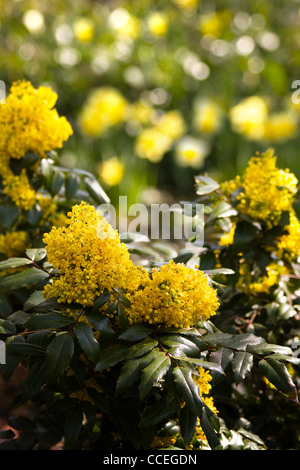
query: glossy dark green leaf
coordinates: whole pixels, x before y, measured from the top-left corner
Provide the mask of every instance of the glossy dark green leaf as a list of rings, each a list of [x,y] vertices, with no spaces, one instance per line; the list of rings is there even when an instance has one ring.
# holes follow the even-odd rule
[[[203,403],[200,397],[199,393],[199,389],[197,385],[193,379],[192,374],[190,368],[183,366],[176,366],[173,371],[173,377],[175,385],[175,390],[178,398],[184,401],[195,415],[201,418],[202,414]]]
[[[205,407],[202,411],[202,416],[200,420],[200,424],[206,436],[208,443],[212,449],[215,449],[221,445],[221,443],[213,427],[212,426],[207,414],[207,410]]]
[[[245,351],[235,351],[233,359],[231,365],[234,377],[235,382],[239,383],[240,382],[244,379],[249,372],[250,372],[253,365],[253,355]]]
[[[89,322],[95,329],[99,331],[101,335],[101,339],[107,339],[112,338],[115,336],[115,332],[111,325],[110,319],[107,315],[101,314],[97,312],[90,312],[86,314]]]
[[[35,267],[31,267],[23,271],[8,275],[0,279],[0,292],[2,292],[19,289],[23,287],[35,285],[43,281],[49,277],[49,274]]]
[[[23,400],[27,400],[40,390],[43,385],[44,385],[46,381],[45,364],[44,362],[37,362],[32,365],[24,381],[23,386]]]
[[[65,179],[64,173],[58,169],[56,167],[55,169],[52,176],[52,177],[50,189],[50,193],[54,196],[58,194],[64,183]]]
[[[96,203],[101,204],[110,202],[109,198],[96,179],[88,176],[84,179],[86,187],[87,190],[90,196],[94,199]]]
[[[284,394],[289,396],[296,401],[298,401],[297,396],[297,392],[295,384],[293,382],[292,378],[285,365],[274,359],[270,358],[261,360],[258,364],[262,372],[269,381],[280,391]]]
[[[180,413],[179,420],[181,432],[182,437],[186,445],[189,443],[192,438],[195,431],[196,426],[197,422],[197,417],[187,405],[186,405],[181,409]]]
[[[94,403],[96,407],[97,408],[101,411],[105,413],[110,413],[110,407],[109,402],[105,394],[100,392],[93,388],[89,388],[88,386],[87,390],[88,394]]]
[[[2,200],[1,202],[0,209],[0,227],[7,230],[11,228],[15,223],[18,219],[20,214],[19,210],[16,205],[10,202],[6,202]]]
[[[234,235],[233,245],[232,247],[234,252],[237,253],[247,251],[258,234],[259,230],[258,228],[249,222],[242,220],[237,223]]]
[[[175,413],[178,409],[180,405],[179,401],[171,395],[166,396],[162,396],[158,401],[151,405],[147,407],[142,416],[140,423],[140,427],[145,427],[158,424],[163,421],[167,418]]]
[[[117,344],[119,345],[114,345],[107,348],[103,351],[100,352],[99,359],[95,367],[95,371],[102,371],[119,363],[125,360],[128,350],[129,345],[125,344]]]
[[[20,356],[41,357],[45,355],[45,350],[44,348],[40,346],[35,344],[31,344],[26,342],[13,341],[7,344],[7,351]]]
[[[55,381],[62,375],[66,368],[69,364],[74,352],[74,343],[72,338],[68,333],[57,334],[46,349],[46,372],[48,380],[50,383]]]
[[[46,249],[44,248],[29,248],[31,249],[26,249],[25,252],[28,257],[31,260],[37,262],[43,260],[47,255]]]
[[[154,384],[160,380],[166,374],[170,367],[171,361],[169,357],[165,355],[162,351],[157,350],[154,358],[146,368],[142,370],[141,381],[139,387],[139,391],[140,399],[143,400],[148,394],[152,388]]]
[[[31,167],[40,159],[40,155],[36,153],[30,152],[28,152],[22,159],[22,167],[25,168],[29,168]]]
[[[264,342],[254,345],[250,345],[246,348],[248,352],[259,355],[266,355],[272,353],[276,353],[284,355],[288,355],[292,354],[292,350],[288,347],[275,344],[271,344],[266,342]]]
[[[8,269],[19,267],[27,265],[32,264],[32,261],[26,258],[13,257],[1,262],[0,263],[0,272],[1,272]]]
[[[83,351],[87,358],[94,363],[98,360],[100,350],[98,341],[95,339],[92,329],[85,323],[79,322],[75,323],[74,332]]]
[[[31,315],[25,323],[24,326],[29,329],[55,329],[64,327],[70,325],[74,322],[74,319],[71,317],[58,312],[50,312],[52,313],[39,314],[35,314]]]
[[[79,437],[82,427],[83,417],[83,413],[80,405],[78,405],[73,407],[68,413],[65,422],[64,432],[65,444],[66,448],[69,449],[76,448],[76,443]]]
[[[129,389],[139,378],[140,372],[141,363],[143,362],[143,358],[138,358],[136,359],[128,360],[123,366],[120,372],[120,374],[116,384],[116,395],[118,395]]]
[[[15,334],[16,330],[15,324],[11,322],[11,321],[3,319],[0,318],[0,334],[11,335]]]
[[[142,339],[151,334],[153,330],[150,328],[144,325],[139,324],[135,324],[127,329],[121,333],[119,337],[121,340],[132,341],[137,341]]]
[[[201,348],[203,344],[200,339],[201,344],[197,345],[197,339],[187,338],[181,335],[177,335],[173,335],[163,336],[159,339],[163,345],[169,348],[177,348],[189,357],[195,357],[200,358],[200,353],[202,349],[199,349],[200,346]]]
[[[65,182],[65,191],[66,199],[69,200],[75,198],[78,188],[79,190],[80,183],[80,179],[79,175],[74,174],[70,173],[71,174],[66,175]]]
[[[139,394],[142,401],[145,398],[152,388],[154,384],[162,378],[166,374],[170,367],[171,363],[170,358],[161,351],[157,351],[155,357],[148,366],[143,369],[141,376],[141,381],[139,387]]]
[[[177,361],[186,362],[196,365],[195,366],[203,368],[208,369],[211,371],[215,371],[219,373],[220,374],[224,375],[224,371],[221,365],[210,361],[208,361],[201,359],[186,357],[176,356]]]
[[[146,338],[130,347],[128,351],[127,358],[130,359],[134,359],[141,356],[145,355],[156,347],[158,343],[158,340],[150,337],[146,337]]]
[[[93,309],[93,311],[96,311],[103,307],[109,300],[111,295],[109,292],[103,292],[99,297],[98,296],[94,302]]]

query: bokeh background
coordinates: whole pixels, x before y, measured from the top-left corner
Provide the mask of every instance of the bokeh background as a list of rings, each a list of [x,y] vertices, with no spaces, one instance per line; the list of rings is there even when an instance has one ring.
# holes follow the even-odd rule
[[[292,97],[298,98],[293,83],[300,78],[300,2],[295,0],[278,1],[180,0],[102,1],[88,0],[0,0],[0,77],[8,92],[13,80],[28,79],[36,86],[49,85],[58,93],[57,110],[71,122],[74,133],[59,154],[63,166],[85,169],[94,173],[116,205],[119,194],[127,195],[129,202],[167,202],[168,198],[194,197],[194,175],[206,173],[220,180],[229,179],[242,171],[250,157],[256,152],[273,146],[280,166],[290,168],[300,179],[299,144],[300,104],[293,103]]]

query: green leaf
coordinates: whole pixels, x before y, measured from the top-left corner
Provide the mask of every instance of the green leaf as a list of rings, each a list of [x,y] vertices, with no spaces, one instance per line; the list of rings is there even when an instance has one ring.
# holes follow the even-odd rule
[[[26,301],[23,306],[23,310],[26,312],[31,310],[38,306],[46,300],[43,295],[43,291],[39,290],[37,290],[32,293]]]
[[[197,422],[197,417],[187,405],[186,405],[181,409],[180,414],[179,421],[181,430],[181,434],[185,444],[186,445],[190,442],[194,434]]]
[[[203,406],[204,406],[199,394],[199,389],[197,385],[193,379],[192,374],[190,369],[183,366],[176,366],[173,371],[173,375],[175,386],[175,390],[179,399],[184,401],[189,407],[193,413],[201,419]]]
[[[100,352],[99,359],[95,367],[95,371],[102,371],[119,363],[126,359],[127,354],[129,346],[126,343],[125,345],[121,344],[110,346],[104,350]]]
[[[52,176],[51,185],[49,189],[52,196],[54,196],[58,194],[64,183],[65,179],[64,173],[58,169],[56,168],[55,168]]]
[[[98,297],[97,297],[94,303],[93,307],[93,311],[96,311],[100,309],[109,301],[111,294],[108,292],[104,292]]]
[[[4,334],[11,335],[15,334],[16,330],[15,324],[11,322],[11,321],[3,319],[0,318],[0,334]]]
[[[152,405],[148,406],[144,412],[141,419],[140,424],[141,427],[145,427],[158,424],[163,421],[167,418],[175,413],[180,405],[179,401],[171,395],[166,395],[168,396],[163,396],[156,402]]]
[[[242,220],[237,223],[234,235],[233,246],[233,250],[235,253],[244,252],[251,248],[253,240],[255,239],[259,231],[258,227],[254,226],[252,223]]]
[[[115,332],[112,327],[108,316],[97,312],[91,312],[86,314],[88,320],[91,324],[96,330],[100,331],[101,335],[101,339],[104,338],[112,338],[115,334]]]
[[[73,323],[74,319],[67,315],[57,312],[50,312],[52,313],[39,314],[35,314],[31,315],[29,319],[25,322],[24,327],[30,329],[55,329],[64,327],[69,325]]]
[[[222,218],[234,216],[238,213],[237,212],[231,205],[224,201],[221,201],[221,202],[217,204],[207,218],[206,221],[207,224],[212,221],[218,218]]]
[[[89,326],[85,323],[79,322],[74,326],[74,332],[82,349],[82,350],[89,360],[94,363],[98,360],[100,348],[99,349],[99,344],[95,338],[93,332]]]
[[[246,347],[247,351],[252,353],[254,354],[261,355],[268,354],[272,352],[285,355],[284,354],[288,355],[292,354],[292,352],[291,348],[279,345],[267,343],[268,342],[263,342],[256,345],[250,345]]]
[[[210,355],[210,363],[213,363],[220,366],[224,372],[231,363],[234,355],[233,351],[227,348],[220,348],[215,351],[213,351]],[[212,375],[214,382],[214,383],[219,382],[222,378],[216,369],[212,369]]]
[[[229,348],[233,350],[235,349],[240,350],[245,350],[249,351],[250,346],[255,346],[266,342],[261,338],[256,336],[251,333],[247,334],[236,334],[236,335],[225,333],[218,331],[218,332],[206,334],[203,338],[204,342],[211,346],[220,346]]]
[[[106,395],[93,388],[87,388],[87,391],[89,395],[94,403],[96,407],[104,413],[110,413],[110,406],[107,398]]]
[[[118,394],[122,393],[127,390],[138,380],[140,375],[140,371],[148,366],[157,356],[157,352],[159,353],[161,352],[156,350],[152,350],[144,355],[136,358],[127,360],[122,367],[119,377],[117,381],[116,393]]]
[[[72,338],[69,334],[65,333],[60,333],[54,338],[49,345],[46,350],[46,372],[49,383],[54,382],[62,375],[66,368],[69,364],[74,352],[74,343]]]
[[[195,358],[185,357],[175,356],[176,359],[180,361],[192,363],[198,367],[202,367],[203,368],[208,369],[211,371],[215,371],[219,373],[220,374],[225,375],[222,366],[213,362]]]
[[[23,325],[26,321],[28,318],[28,314],[21,310],[18,310],[7,317],[7,321],[8,320],[12,322],[16,325]]]
[[[271,358],[267,359],[262,359],[258,364],[262,372],[265,376],[278,390],[294,399],[294,401],[298,401],[297,398],[297,391],[292,379],[285,365],[274,359]]]
[[[130,359],[134,359],[140,356],[142,356],[146,354],[152,350],[157,346],[158,342],[156,339],[150,337],[146,337],[146,338],[138,343],[137,343],[130,347],[128,351],[127,358]]]
[[[250,371],[253,365],[253,355],[247,352],[243,351],[235,351],[234,356],[231,364],[233,372],[235,382],[239,383],[240,382],[241,382]]]
[[[203,270],[204,273],[210,275],[220,275],[220,274],[224,275],[228,275],[235,274],[235,271],[232,270],[228,268],[219,268],[217,269]]]
[[[171,364],[170,358],[164,353],[158,350],[157,351],[155,357],[151,362],[146,368],[142,370],[141,381],[139,387],[139,391],[140,399],[143,400],[150,391],[155,383],[161,379],[165,375],[169,369]]]
[[[44,362],[37,362],[32,365],[24,381],[23,386],[23,400],[27,400],[32,397],[35,393],[39,392],[43,385],[46,381],[45,364]]]
[[[94,199],[96,203],[101,204],[110,202],[109,198],[102,188],[99,183],[95,178],[89,176],[84,178],[84,183],[85,181],[86,188],[90,196]]]
[[[190,357],[195,357],[199,358],[201,349],[199,349],[198,345],[193,341],[180,335],[171,335],[169,336],[164,336],[160,338],[161,343],[166,346],[170,348],[176,348],[183,353],[189,356]],[[200,346],[201,348],[201,343]]]
[[[0,227],[4,227],[2,228],[6,230],[13,228],[12,227],[18,219],[20,214],[19,210],[16,206],[15,204],[8,202],[7,203],[2,200],[0,206]]]
[[[129,389],[138,379],[139,377],[141,365],[144,361],[144,357],[140,358],[129,360],[124,364],[122,368],[118,379],[116,385],[116,395],[118,395]]]
[[[66,199],[69,200],[73,199],[75,197],[80,185],[80,177],[77,175],[71,173],[67,175],[66,174],[65,183],[65,191]]]
[[[30,264],[32,264],[32,261],[26,258],[22,258],[14,257],[15,258],[10,258],[4,261],[0,262],[0,272],[1,272],[8,269],[24,266]]]
[[[47,253],[45,248],[34,248],[30,249],[26,249],[25,251],[26,255],[30,258],[30,260],[37,262],[42,260],[43,259],[47,256]]]
[[[219,188],[219,184],[216,181],[209,177],[200,175],[195,177],[196,185],[196,194],[201,195],[209,194]]]
[[[216,433],[211,424],[207,414],[207,410],[205,407],[202,412],[202,418],[201,416],[200,423],[201,427],[207,438],[208,443],[212,449],[216,449],[217,447],[221,445],[221,443]]]
[[[7,344],[7,351],[12,352],[10,353],[15,354],[24,357],[24,356],[37,357],[44,356],[45,354],[45,348],[35,344],[32,344],[24,342],[19,342],[15,341]]]
[[[0,292],[2,292],[19,289],[23,287],[35,285],[43,281],[47,278],[49,278],[49,274],[37,268],[33,267],[23,271],[8,275],[0,279]]]
[[[153,332],[154,331],[150,328],[144,325],[139,324],[135,324],[124,331],[120,334],[119,338],[122,340],[130,341],[131,342],[140,340],[144,338]]]
[[[22,167],[24,168],[28,168],[32,167],[40,158],[40,155],[32,152],[28,152],[22,159]]]
[[[83,417],[83,413],[80,404],[72,408],[68,413],[65,421],[64,434],[65,441],[65,445],[67,449],[71,449],[75,446],[80,434],[82,427]]]

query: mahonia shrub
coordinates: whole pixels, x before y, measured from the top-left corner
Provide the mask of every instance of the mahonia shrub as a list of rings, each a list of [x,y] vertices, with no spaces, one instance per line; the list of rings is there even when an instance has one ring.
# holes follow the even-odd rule
[[[251,362],[247,363],[246,356],[244,366],[252,370],[251,380],[245,382],[249,399],[242,407],[245,412],[244,417],[250,416],[255,424],[254,430],[271,446],[295,447],[299,438],[299,427],[292,417],[299,408],[291,401],[287,401],[282,397],[287,391],[278,380],[275,386],[283,393],[278,395],[274,388],[274,378],[283,372],[291,383],[299,384],[298,352],[299,344],[299,270],[300,250],[299,185],[296,176],[287,169],[279,169],[273,149],[269,149],[262,154],[258,153],[250,159],[244,172],[232,180],[219,183],[208,177],[196,177],[196,191],[201,201],[210,206],[207,215],[203,250],[197,261],[203,270],[234,270],[231,275],[216,274],[213,279],[218,287],[220,307],[213,323],[229,334],[238,332],[245,334],[250,332],[263,338],[270,343],[278,344],[277,354],[260,363],[266,375],[263,384],[253,373]],[[289,359],[287,367],[283,370],[282,355],[289,347],[295,353]],[[225,404],[225,410],[233,415],[238,412],[236,406]],[[217,357],[220,363],[226,364],[226,355]],[[250,399],[255,389],[256,400]],[[273,378],[273,386],[270,382],[270,373]],[[272,438],[267,431],[272,428]],[[294,396],[297,401],[296,390]]]
[[[45,190],[52,184],[52,196],[63,202],[64,220],[57,226],[47,217],[47,225],[39,228],[35,238],[19,256],[7,255],[0,263],[0,292],[2,296],[0,326],[1,339],[5,340],[6,361],[1,366],[2,378],[9,383],[20,364],[27,372],[19,402],[28,405],[31,414],[26,419],[10,418],[11,432],[0,434],[2,449],[53,449],[59,442],[63,449],[91,450],[191,449],[255,449],[297,447],[295,436],[299,433],[298,423],[289,419],[298,412],[297,371],[299,362],[290,343],[297,332],[297,280],[298,272],[297,248],[296,179],[288,172],[277,171],[273,154],[269,152],[248,162],[259,167],[262,158],[261,173],[247,171],[239,181],[221,185],[205,175],[196,177],[197,199],[205,204],[205,245],[199,247],[196,240],[190,240],[192,250],[177,250],[175,255],[154,256],[158,246],[152,248],[153,260],[149,266],[142,261],[149,260],[149,252],[129,241],[123,242],[118,233],[95,208],[95,204],[105,200],[105,195],[90,174],[78,171],[68,172],[41,152],[37,160],[44,171]],[[22,85],[16,96],[24,105],[36,96],[53,109],[54,101],[49,91],[35,92],[29,85]],[[31,234],[27,209],[18,210],[15,226],[10,226]],[[4,191],[7,183],[2,179],[4,197],[0,206],[16,204]],[[270,184],[273,198],[261,197],[258,187],[266,188]],[[52,137],[59,134],[60,124],[67,125],[55,113],[57,134],[52,128]],[[26,173],[29,186],[33,180],[26,171],[13,172],[20,179]],[[29,146],[24,140],[21,162],[25,162]],[[40,141],[33,123],[32,146]],[[137,250],[143,259],[134,263],[131,256]],[[78,176],[84,180],[86,192],[78,187]],[[263,288],[259,289],[261,275],[267,277]],[[289,443],[281,437],[289,428]],[[40,183],[33,190],[39,194],[44,184]],[[65,176],[58,183],[52,174]],[[189,213],[194,218],[192,201]],[[281,205],[273,205],[275,197]],[[256,185],[261,174],[261,185]],[[255,185],[250,184],[253,174]]]

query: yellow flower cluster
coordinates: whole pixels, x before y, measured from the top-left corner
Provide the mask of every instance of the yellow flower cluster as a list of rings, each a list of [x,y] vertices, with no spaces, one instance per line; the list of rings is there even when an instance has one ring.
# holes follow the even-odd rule
[[[276,262],[273,262],[268,265],[266,269],[266,275],[263,276],[259,275],[255,275],[251,270],[250,265],[242,260],[240,268],[240,276],[236,287],[246,294],[250,294],[269,293],[271,288],[277,285],[282,275],[288,274],[288,270],[287,267]]]
[[[136,289],[141,281],[142,272],[140,268],[135,266],[130,259],[126,245],[120,242],[118,234],[92,206],[83,202],[73,207],[72,212],[68,212],[68,227],[53,227],[50,233],[45,234],[43,240],[46,246],[49,261],[55,269],[59,269],[59,276],[44,288],[45,297],[56,297],[58,301],[67,303],[76,302],[84,306],[92,306],[95,299],[106,289],[112,293],[117,288],[123,288]]]
[[[9,196],[10,198],[19,209],[28,210],[32,208],[35,203],[36,199],[36,193],[30,184],[27,175],[26,171],[23,169],[20,175],[14,175],[11,171],[10,175],[3,178],[3,185],[4,187],[3,192]]]
[[[126,290],[131,306],[124,306],[124,312],[130,324],[137,323],[161,324],[178,327],[189,328],[201,320],[205,320],[215,314],[219,305],[216,292],[209,284],[208,280],[202,272],[171,261],[159,269],[154,268],[150,276],[147,269],[133,264],[125,244],[121,242],[118,234],[94,207],[84,202],[74,206],[68,214],[68,227],[53,227],[50,233],[45,234],[43,240],[46,246],[49,261],[60,273],[44,289],[45,298],[53,297],[57,298],[58,302],[69,303],[76,302],[84,307],[91,306],[97,297],[106,289],[116,297],[115,290],[122,288]]]
[[[1,134],[0,151],[0,174],[3,184],[3,192],[8,195],[18,208],[25,210],[31,209],[35,203],[37,196],[29,181],[26,170],[23,168],[19,174],[15,174],[11,166],[12,160],[17,159],[22,159],[28,152],[32,152],[40,156],[40,158],[46,157],[46,152],[61,147],[63,143],[72,133],[72,129],[65,117],[60,117],[54,107],[58,96],[54,91],[47,87],[34,88],[30,82],[22,81],[13,84],[5,103],[0,106],[0,130]]]
[[[290,223],[286,226],[287,234],[282,235],[277,241],[277,248],[276,255],[280,258],[286,258],[289,262],[296,261],[300,256],[300,222],[295,213],[292,210],[290,213]]]
[[[30,82],[24,81],[13,83],[5,104],[0,106],[0,127],[1,131],[0,154],[0,159],[14,158],[18,159],[23,157],[30,151],[45,157],[45,152],[62,147],[63,142],[68,139],[72,133],[72,129],[65,117],[60,117],[54,107],[57,99],[57,95],[51,88],[41,86],[36,90]]]
[[[18,256],[24,252],[26,247],[27,237],[27,233],[24,231],[15,231],[13,232],[7,232],[0,235],[0,253],[4,254],[8,258]]]
[[[276,158],[271,148],[264,153],[251,158],[245,171],[242,176],[237,176],[232,182],[226,182],[222,185],[222,189],[225,195],[229,197],[233,190],[242,189],[238,197],[237,209],[242,213],[256,219],[265,221],[269,225],[277,225],[283,211],[290,211],[297,190],[298,180],[288,169],[284,170],[277,168],[276,163]]]
[[[125,309],[130,323],[136,323],[163,324],[170,327],[188,328],[196,324],[201,320],[205,320],[216,313],[219,303],[217,299],[216,291],[210,286],[207,279],[202,271],[189,268],[180,263],[178,264],[171,260],[168,264],[164,265],[159,268],[154,268],[150,277],[144,280],[144,287],[136,291],[129,294],[128,297],[131,302],[131,307]]]

